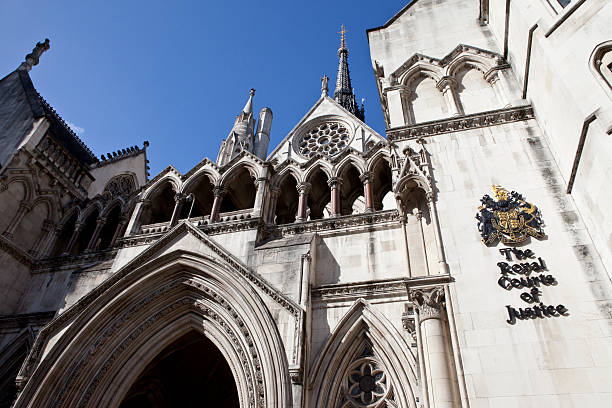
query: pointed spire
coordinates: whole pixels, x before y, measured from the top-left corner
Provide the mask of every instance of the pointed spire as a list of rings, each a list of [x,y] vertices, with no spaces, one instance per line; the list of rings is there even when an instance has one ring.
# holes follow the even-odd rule
[[[252,113],[253,111],[253,97],[255,93],[255,89],[251,88],[249,96],[249,98],[243,109],[243,112],[247,114]]]
[[[353,89],[351,85],[348,63],[348,50],[346,47],[346,41],[345,34],[347,32],[342,24],[340,33],[341,35],[341,43],[338,51],[339,59],[339,63],[337,76],[336,87],[334,94],[334,99],[341,105],[360,119],[364,121],[364,110],[358,107]]]
[[[33,67],[39,63],[39,59],[42,54],[50,48],[50,42],[48,38],[43,42],[38,42],[35,47],[30,54],[26,55],[24,63],[23,61],[18,68],[19,69],[25,70],[29,72]]]

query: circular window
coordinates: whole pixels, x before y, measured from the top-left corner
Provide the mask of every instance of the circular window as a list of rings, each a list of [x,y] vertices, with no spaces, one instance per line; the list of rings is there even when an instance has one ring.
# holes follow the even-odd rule
[[[324,154],[330,156],[336,155],[348,146],[351,137],[347,128],[344,124],[337,122],[325,122],[314,127],[303,135],[297,144],[297,149],[300,154],[308,158],[318,153]]]

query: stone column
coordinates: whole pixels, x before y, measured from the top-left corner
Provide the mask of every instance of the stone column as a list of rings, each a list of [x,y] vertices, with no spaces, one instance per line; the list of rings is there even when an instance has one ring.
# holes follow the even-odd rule
[[[360,175],[360,179],[364,186],[365,211],[366,212],[375,212],[373,197],[373,172],[365,172]]]
[[[431,221],[433,226],[436,239],[436,243],[438,255],[438,260],[440,268],[439,273],[449,274],[449,268],[446,262],[445,253],[442,240],[441,231],[439,223],[435,201],[435,197],[433,192],[427,193],[428,206],[430,214]]]
[[[109,245],[109,247],[113,247],[116,243],[116,242],[121,235],[125,226],[128,221],[128,219],[124,216],[119,218],[119,222]]]
[[[139,232],[141,224],[141,219],[144,215],[144,213],[150,210],[151,203],[149,199],[139,199],[136,204],[134,210],[127,226],[125,234],[126,236],[130,234]]]
[[[423,215],[422,211],[418,210],[415,209],[416,214],[415,215],[419,225],[421,240],[423,248],[423,257],[425,262],[425,266],[427,275],[429,275],[430,274],[427,255],[426,241],[424,236],[423,219]]]
[[[48,240],[52,231],[53,231],[55,224],[52,220],[45,219],[42,224],[40,233],[36,241],[28,252],[35,256],[43,251],[45,244]]]
[[[260,217],[262,213],[262,209],[264,200],[264,197],[268,180],[266,177],[259,177],[255,182],[256,192],[256,196],[254,202],[252,217],[255,218]]]
[[[86,249],[87,251],[91,251],[97,249],[97,241],[99,237],[100,233],[106,222],[106,218],[102,217],[96,219],[96,226],[89,242]]]
[[[175,200],[175,204],[173,212],[171,218],[169,228],[171,228],[178,224],[179,219],[183,204],[185,200],[185,194],[180,193],[176,193],[174,198]]]
[[[454,77],[449,76],[445,76],[437,83],[437,87],[443,94],[448,106],[449,112],[452,117],[462,115],[462,111],[456,93],[456,81]]]
[[[502,107],[507,107],[511,106],[510,98],[509,94],[505,88],[502,80],[497,69],[485,76],[485,80],[490,84],[499,102]]]
[[[424,387],[423,392],[429,402],[429,408],[454,408],[454,396],[453,379],[449,367],[452,357],[448,351],[445,334],[446,329],[445,316],[445,293],[443,285],[429,288],[411,289],[409,295],[410,299],[414,304],[418,314],[418,320],[420,335],[420,341],[419,348],[422,352],[423,359],[422,363],[425,373],[425,377],[422,381]]]
[[[62,230],[62,226],[54,223],[51,229],[41,244],[40,248],[38,251],[38,255],[41,257],[45,257],[50,255],[53,249],[58,237]]]
[[[307,217],[307,203],[308,195],[312,184],[306,182],[302,182],[297,185],[297,189],[299,194],[298,209],[298,213],[296,218],[296,222],[301,222],[306,221]]]
[[[342,184],[342,179],[338,177],[333,177],[328,180],[328,184],[331,190],[331,216],[334,217],[341,216],[341,205],[340,188]]]
[[[21,221],[25,214],[31,210],[31,205],[25,202],[20,202],[19,207],[16,212],[6,229],[2,234],[11,240],[13,238],[13,234],[15,230]]]
[[[277,205],[277,202],[279,198],[281,190],[279,187],[271,187],[270,190],[270,205],[268,211],[266,222],[269,223],[275,223],[275,213]]]
[[[214,200],[210,217],[210,222],[217,222],[219,218],[220,209],[223,198],[227,192],[227,189],[223,186],[216,186],[213,188]]]
[[[66,248],[62,254],[63,255],[68,255],[70,254],[83,227],[83,223],[82,222],[78,222],[76,223],[75,224],[75,228]]]

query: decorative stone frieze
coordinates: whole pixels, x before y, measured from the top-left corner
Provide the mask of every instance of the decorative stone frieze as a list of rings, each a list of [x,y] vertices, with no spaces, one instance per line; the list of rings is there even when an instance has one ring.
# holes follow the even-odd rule
[[[387,130],[387,134],[388,140],[392,142],[417,139],[419,138],[454,132],[464,130],[480,128],[513,122],[526,120],[534,118],[533,110],[531,106],[521,106],[461,116],[459,117],[422,123],[415,125],[393,128]]]

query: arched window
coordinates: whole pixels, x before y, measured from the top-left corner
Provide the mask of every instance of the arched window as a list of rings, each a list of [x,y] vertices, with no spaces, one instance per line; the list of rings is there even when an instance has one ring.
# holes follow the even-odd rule
[[[442,119],[450,116],[450,115],[442,94],[436,85],[436,81],[429,77],[422,75],[411,83],[409,89],[409,103],[410,115],[412,119],[412,123],[418,123]]]
[[[246,167],[242,167],[236,174],[231,177],[226,183],[227,192],[221,204],[221,213],[243,210],[253,208],[256,194],[255,180]]]
[[[483,73],[478,70],[466,65],[456,74],[457,84],[457,95],[464,114],[468,114],[492,110],[499,107],[498,100],[490,83],[485,80]]]
[[[590,68],[599,83],[612,100],[612,40],[601,43],[596,47],[591,55],[590,62]]]
[[[329,216],[329,211],[324,211],[330,202],[331,198],[331,194],[327,175],[319,168],[313,172],[308,181],[311,185],[311,186],[308,198],[308,206],[310,210],[310,220],[318,220]]]
[[[291,223],[295,222],[298,206],[298,200],[297,181],[292,174],[288,174],[284,179],[275,193],[276,195],[275,221],[277,225]]]

